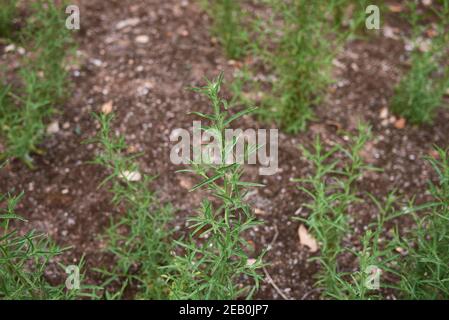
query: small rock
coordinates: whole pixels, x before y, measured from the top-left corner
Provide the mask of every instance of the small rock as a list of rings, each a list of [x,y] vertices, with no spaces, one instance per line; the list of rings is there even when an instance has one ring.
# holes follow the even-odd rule
[[[90,62],[94,65],[98,67],[102,66],[103,62],[101,60],[97,59],[90,59]]]
[[[154,87],[154,83],[152,81],[148,80],[149,81],[145,81],[139,86],[138,86],[136,92],[138,96],[144,96],[148,94]]]
[[[175,117],[175,114],[174,113],[169,111],[169,112],[166,113],[166,115],[167,119],[171,119]]]
[[[382,119],[386,119],[388,117],[389,111],[388,113],[388,108],[384,107],[384,109],[383,107],[380,113],[380,118]]]
[[[395,28],[389,27],[390,26],[385,26],[383,29],[383,33],[384,37],[392,39],[397,39],[397,31],[399,31]]]
[[[398,120],[397,119],[394,115],[389,118],[389,123],[393,124],[394,123]]]
[[[344,69],[342,70],[346,69],[346,65],[338,60],[339,59],[333,59],[332,64],[336,67],[340,69]]]
[[[247,266],[251,266],[255,264],[257,260],[252,258],[251,258],[247,260]]]
[[[148,43],[150,39],[149,38],[147,35],[140,35],[136,37],[135,40],[137,43],[144,44]]]
[[[119,176],[122,178],[128,181],[133,182],[140,181],[142,178],[141,174],[137,171],[123,171],[123,173]]]
[[[140,19],[138,18],[128,18],[130,19],[123,20],[118,22],[115,27],[119,30],[129,26],[136,26],[140,21]]]
[[[193,184],[191,180],[189,179],[183,178],[179,178],[180,182],[179,183],[182,188],[189,190],[193,187]]]
[[[15,50],[16,48],[14,44],[11,44],[7,46],[4,48],[4,51],[5,53],[10,52]]]
[[[59,126],[59,122],[55,121],[53,122],[48,126],[46,131],[48,135],[49,134],[55,134],[59,132],[60,128]]]
[[[178,34],[184,37],[187,37],[189,34],[188,30],[184,29],[179,29],[178,32]]]

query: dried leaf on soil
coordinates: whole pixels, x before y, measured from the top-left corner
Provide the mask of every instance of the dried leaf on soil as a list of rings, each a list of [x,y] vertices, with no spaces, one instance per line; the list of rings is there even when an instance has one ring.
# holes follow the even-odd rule
[[[406,123],[406,122],[405,118],[401,118],[397,120],[394,124],[395,128],[399,129],[403,129],[405,127]]]
[[[300,243],[300,244],[305,246],[309,248],[312,253],[317,251],[318,249],[318,244],[315,238],[311,235],[303,224],[302,223],[299,227],[298,232]]]
[[[113,110],[113,101],[111,101],[113,100],[109,101],[102,105],[101,110],[102,113],[107,114],[111,113]]]

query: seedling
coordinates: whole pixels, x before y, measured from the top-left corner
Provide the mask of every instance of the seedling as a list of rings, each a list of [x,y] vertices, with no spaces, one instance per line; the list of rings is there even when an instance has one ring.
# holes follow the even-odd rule
[[[360,126],[358,136],[352,138],[352,145],[348,149],[338,145],[326,151],[318,135],[315,141],[313,153],[302,147],[304,157],[314,165],[314,176],[293,180],[301,183],[299,189],[311,197],[312,201],[304,206],[310,209],[310,214],[307,219],[295,218],[304,222],[312,232],[320,244],[320,255],[311,259],[318,261],[322,270],[318,273],[316,286],[323,288],[323,297],[335,297],[341,295],[339,284],[337,280],[338,270],[338,257],[345,251],[342,247],[342,239],[349,232],[348,217],[348,207],[359,200],[354,189],[354,184],[362,175],[365,170],[373,169],[364,163],[360,153],[370,136],[370,129],[364,126]],[[334,158],[338,154],[346,156],[347,162],[342,168],[337,166],[343,161]]]
[[[436,108],[443,106],[443,97],[445,92],[449,87],[449,68],[446,63],[446,59],[449,48],[449,37],[447,32],[449,17],[449,0],[443,0],[442,11],[434,11],[438,21],[437,36],[429,41],[428,47],[423,45],[421,35],[424,27],[420,24],[423,18],[419,13],[416,3],[412,0],[409,4],[409,21],[412,27],[413,34],[412,35],[414,48],[411,57],[411,68],[397,86],[395,90],[395,94],[391,102],[391,107],[392,111],[404,117],[411,123],[416,124],[431,123],[435,115]]]
[[[101,186],[110,185],[109,191],[113,194],[113,204],[118,207],[125,207],[126,214],[118,219],[112,219],[111,224],[107,231],[108,251],[115,256],[116,263],[113,267],[99,270],[106,278],[102,286],[107,288],[111,284],[118,289],[106,291],[106,298],[111,299],[121,299],[128,288],[138,288],[135,298],[154,299],[162,299],[167,297],[168,293],[161,268],[170,262],[170,231],[167,224],[171,217],[172,210],[170,206],[161,205],[153,192],[149,189],[154,177],[141,173],[135,160],[137,155],[126,155],[127,146],[123,137],[115,137],[111,131],[111,123],[113,115],[100,114],[95,116],[101,125],[101,129],[96,138],[90,141],[100,145],[102,149],[93,162],[102,166],[110,171],[108,177],[102,182]]]
[[[191,233],[184,239],[176,241],[183,254],[177,253],[171,268],[175,273],[167,277],[171,287],[170,297],[174,299],[234,299],[240,297],[250,298],[257,289],[261,278],[257,271],[261,267],[262,263],[260,255],[254,259],[249,259],[251,245],[242,237],[245,231],[260,224],[255,218],[251,209],[244,199],[250,187],[261,186],[256,183],[242,181],[243,168],[239,163],[227,164],[220,164],[192,163],[191,168],[181,171],[197,175],[203,180],[190,190],[205,189],[214,200],[204,199],[196,217],[189,218]],[[228,150],[232,150],[232,146],[225,145],[225,129],[230,123],[251,110],[245,110],[233,116],[229,113],[227,101],[220,98],[219,94],[223,79],[223,74],[205,86],[194,90],[208,97],[212,105],[212,113],[206,114],[195,112],[196,115],[209,121],[210,125],[201,129],[217,132],[222,159],[226,159]],[[247,277],[254,282],[252,286],[241,286],[241,280]]]
[[[203,6],[213,20],[213,34],[217,36],[221,43],[228,57],[232,59],[239,59],[245,54],[248,40],[248,36],[243,27],[242,22],[243,16],[241,7],[237,0],[214,0],[212,1],[202,0]]]
[[[65,27],[64,12],[63,8],[56,5],[53,1],[41,0],[32,3],[30,7],[32,14],[28,17],[26,25],[19,33],[24,47],[33,52],[23,61],[18,75],[23,85],[14,88],[0,84],[0,132],[5,140],[6,150],[0,157],[6,159],[11,157],[20,159],[33,168],[31,153],[44,153],[37,147],[42,141],[45,134],[46,122],[54,112],[55,105],[63,101],[66,96],[67,78],[67,71],[65,65],[65,60],[73,45],[70,39],[69,31]]]

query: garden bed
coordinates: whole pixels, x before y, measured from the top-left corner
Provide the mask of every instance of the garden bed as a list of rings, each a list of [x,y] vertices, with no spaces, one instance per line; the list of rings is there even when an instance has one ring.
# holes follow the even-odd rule
[[[178,235],[187,234],[186,217],[194,215],[204,195],[203,191],[188,192],[199,181],[196,177],[175,172],[182,168],[170,163],[170,133],[177,128],[190,128],[194,117],[186,113],[193,111],[207,112],[208,101],[185,88],[204,84],[204,77],[214,78],[223,70],[227,84],[240,69],[252,64],[251,56],[240,61],[228,60],[217,40],[209,32],[211,20],[198,4],[188,0],[140,1],[81,1],[81,30],[74,34],[79,46],[76,57],[70,64],[71,93],[69,99],[57,107],[58,112],[50,121],[59,125],[45,139],[40,147],[46,153],[33,155],[34,170],[18,160],[11,161],[0,172],[0,192],[24,190],[25,195],[16,209],[29,223],[17,223],[17,227],[46,233],[62,247],[70,246],[56,259],[66,264],[76,263],[85,256],[86,283],[99,284],[102,277],[93,270],[113,264],[115,258],[104,251],[106,244],[102,236],[112,219],[119,217],[124,211],[112,205],[110,193],[98,187],[108,173],[103,167],[89,163],[99,151],[98,146],[82,143],[96,135],[99,125],[90,113],[101,113],[103,104],[112,101],[112,109],[116,116],[112,127],[124,136],[130,148],[129,153],[143,152],[138,161],[142,171],[157,177],[151,185],[161,203],[172,203],[175,218],[169,223]],[[290,179],[303,178],[313,173],[313,169],[304,158],[299,145],[310,148],[316,135],[320,135],[325,146],[347,143],[343,131],[355,133],[360,120],[372,126],[372,136],[361,154],[366,162],[383,170],[368,172],[355,183],[361,194],[370,193],[383,200],[393,188],[403,200],[415,197],[418,204],[428,200],[426,192],[429,180],[436,181],[436,176],[424,157],[436,157],[434,145],[446,148],[449,144],[449,110],[440,108],[433,124],[418,126],[404,122],[387,110],[395,88],[406,67],[407,53],[404,40],[408,31],[404,25],[396,22],[397,13],[388,12],[380,31],[368,31],[369,38],[349,40],[334,62],[335,83],[331,84],[322,103],[314,109],[315,119],[309,123],[307,131],[295,134],[279,133],[279,172],[271,176],[259,176],[256,166],[248,166],[245,174],[246,180],[265,184],[246,198],[264,224],[247,232],[247,238],[258,253],[270,247],[263,261],[268,264],[262,274],[265,279],[255,297],[259,299],[318,299],[321,292],[313,286],[319,265],[308,260],[315,254],[300,244],[298,233],[300,223],[291,217],[305,217],[310,213],[304,204],[311,201]],[[342,241],[349,247],[360,248],[359,237],[377,214],[377,207],[363,194],[364,201],[349,208],[351,231]],[[7,66],[10,73],[21,67],[15,63],[18,51],[5,52],[6,44],[0,44],[0,63]],[[245,116],[238,121],[239,128],[277,128],[250,116]],[[45,273],[51,283],[62,283],[67,275],[54,264]],[[356,260],[349,257],[340,264],[345,271],[357,270]],[[411,220],[403,216],[399,225],[406,231],[412,227]],[[224,96],[231,97],[229,86],[225,85]],[[396,299],[394,293],[387,293],[386,298]]]

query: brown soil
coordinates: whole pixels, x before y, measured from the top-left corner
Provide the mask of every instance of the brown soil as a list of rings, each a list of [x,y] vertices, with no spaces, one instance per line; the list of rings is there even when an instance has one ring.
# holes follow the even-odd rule
[[[186,113],[193,110],[207,111],[207,101],[184,88],[203,84],[203,77],[214,77],[223,69],[229,80],[240,65],[228,61],[219,45],[209,34],[210,20],[192,0],[103,1],[97,0],[80,0],[81,14],[81,30],[76,36],[79,43],[79,64],[72,68],[73,93],[56,118],[61,128],[59,132],[47,137],[42,147],[47,153],[33,156],[37,168],[32,171],[19,161],[13,161],[0,172],[0,191],[24,190],[26,194],[17,211],[30,221],[25,228],[46,232],[62,246],[72,246],[59,258],[65,263],[77,262],[85,254],[89,283],[98,281],[96,274],[88,270],[110,263],[110,257],[103,253],[104,244],[100,239],[111,218],[121,214],[111,205],[109,192],[97,188],[107,173],[102,168],[88,163],[96,155],[97,147],[81,143],[95,135],[98,126],[90,112],[98,112],[105,102],[112,100],[117,118],[115,129],[126,136],[128,144],[145,154],[139,161],[143,170],[159,176],[153,186],[162,202],[171,202],[176,209],[175,225],[184,228],[186,216],[193,215],[201,199],[201,193],[188,194],[188,188],[197,180],[174,172],[180,168],[169,163],[170,133],[174,128],[191,128],[193,118]],[[373,125],[373,138],[364,152],[366,160],[384,171],[367,174],[358,184],[360,192],[369,192],[384,198],[389,190],[396,188],[399,194],[408,197],[416,195],[419,202],[424,199],[427,180],[433,177],[432,171],[421,157],[430,155],[434,144],[444,147],[449,145],[449,111],[440,111],[434,124],[418,128],[408,125],[398,130],[392,121],[380,119],[381,110],[387,106],[395,85],[404,69],[407,55],[398,25],[398,31],[398,39],[387,38],[383,29],[368,39],[349,42],[336,63],[336,83],[330,89],[325,103],[316,109],[317,119],[306,133],[295,135],[280,134],[279,162],[281,170],[277,175],[264,177],[257,175],[257,168],[248,167],[248,175],[252,180],[267,184],[248,198],[254,207],[262,210],[259,216],[266,224],[248,233],[259,251],[273,244],[265,259],[269,275],[286,296],[296,299],[311,299],[320,296],[313,286],[317,265],[308,261],[311,256],[308,249],[300,246],[297,233],[299,223],[291,219],[295,216],[308,214],[303,206],[308,200],[289,179],[310,175],[311,167],[303,159],[297,145],[310,146],[315,134],[320,134],[327,146],[345,140],[337,129],[353,132],[359,119]],[[367,201],[351,212],[354,233],[345,240],[351,246],[357,246],[356,237],[377,213],[375,207]],[[262,285],[256,298],[281,299],[280,295],[267,280]],[[246,116],[238,125],[242,127],[267,127]],[[48,273],[49,278],[59,281],[65,275],[55,268]],[[131,18],[137,18],[135,25],[118,29],[117,24]],[[139,43],[135,40],[141,34],[149,37],[148,43]],[[11,61],[10,55],[2,53],[1,62]],[[356,266],[349,261],[344,268],[350,269]],[[392,26],[395,19],[385,22]]]

